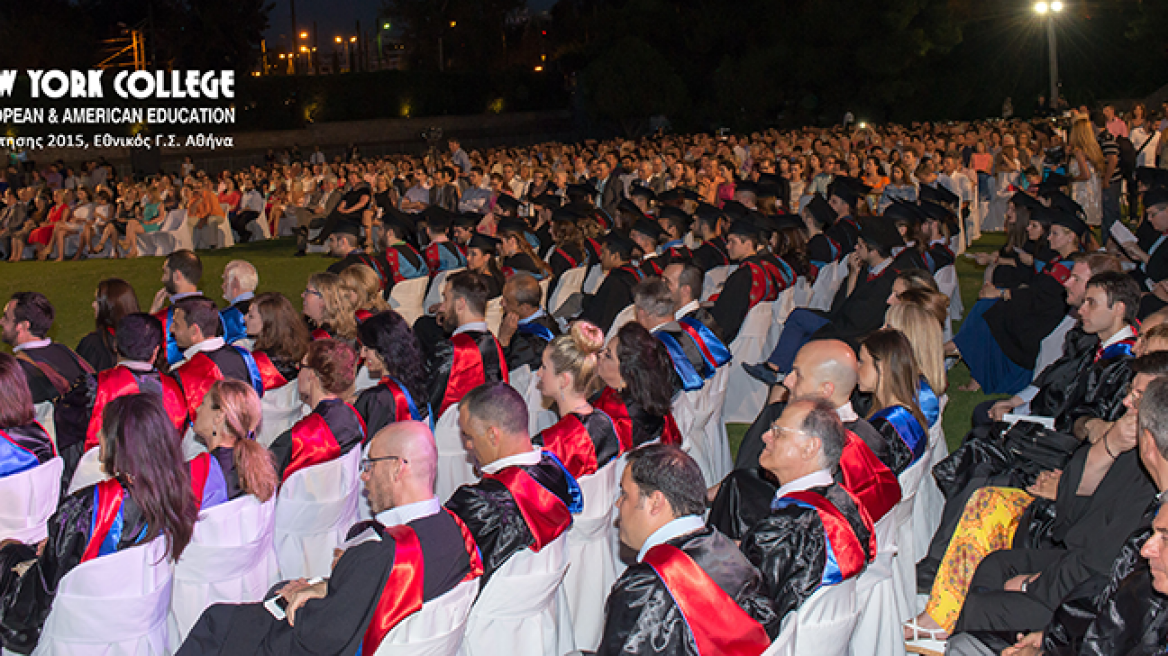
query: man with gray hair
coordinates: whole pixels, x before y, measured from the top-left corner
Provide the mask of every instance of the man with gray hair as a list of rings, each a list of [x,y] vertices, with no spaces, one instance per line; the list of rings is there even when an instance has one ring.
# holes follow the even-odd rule
[[[741,550],[762,573],[780,616],[797,609],[818,588],[839,583],[861,573],[877,552],[872,522],[853,496],[835,481],[831,472],[837,469],[847,439],[846,432],[834,406],[825,400],[816,398],[792,400],[764,437],[766,446],[759,459],[760,465],[778,480],[780,485],[774,496],[771,513],[747,531],[741,542]]]
[[[639,284],[633,290],[636,321],[648,330],[666,347],[674,366],[673,386],[675,390],[690,392],[701,390],[706,381],[713,377],[718,367],[727,363],[730,358],[729,350],[708,329],[702,330],[703,326],[675,321],[674,299],[668,284],[663,279],[654,277]]]
[[[226,265],[222,277],[222,288],[223,297],[228,303],[228,307],[221,311],[220,315],[224,330],[224,341],[229,344],[247,339],[245,320],[259,282],[258,272],[252,264],[244,260],[233,260]]]

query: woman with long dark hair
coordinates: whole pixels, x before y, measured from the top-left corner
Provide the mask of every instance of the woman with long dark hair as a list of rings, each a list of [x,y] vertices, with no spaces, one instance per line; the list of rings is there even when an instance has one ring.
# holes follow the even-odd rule
[[[115,328],[124,316],[140,312],[136,294],[129,283],[119,278],[109,278],[99,282],[92,305],[95,317],[95,330],[87,334],[78,344],[76,352],[88,362],[97,373],[114,367],[118,360],[115,336]]]
[[[884,437],[890,447],[888,452],[895,462],[892,468],[898,475],[918,460],[928,446],[927,420],[919,405],[921,373],[916,361],[912,345],[904,334],[894,329],[884,328],[871,334],[862,342],[859,356],[858,387],[861,392],[872,393],[872,404],[867,419]]]
[[[256,296],[252,301],[245,319],[245,325],[248,336],[254,340],[252,353],[264,378],[265,389],[273,389],[296,379],[310,340],[308,328],[288,299],[278,292],[266,292]],[[275,374],[284,381],[275,380]]]
[[[0,478],[24,472],[52,459],[56,454],[53,441],[43,427],[36,421],[34,406],[24,370],[12,355],[0,353]]]
[[[609,415],[613,420],[624,451],[655,441],[677,445],[681,444],[681,434],[671,413],[673,364],[663,344],[638,323],[632,322],[622,327],[599,354],[597,373],[606,386],[592,402],[593,406]]]
[[[151,542],[160,537],[166,540],[168,559],[177,562],[191,539],[198,512],[188,467],[183,463],[181,442],[158,396],[142,392],[120,397],[107,404],[100,439],[100,463],[109,480],[83,488],[64,499],[48,524],[48,536],[43,545],[7,544],[0,552],[0,562],[6,571],[15,564],[33,561],[20,577],[14,577],[0,594],[0,636],[6,648],[21,653],[33,652],[62,578],[82,562]]]
[[[225,480],[227,497],[231,500],[249,493],[264,503],[275,494],[279,482],[275,470],[270,452],[255,440],[262,418],[262,409],[259,397],[249,384],[233,379],[225,379],[215,382],[204,397],[193,426],[196,439],[207,447],[209,454],[218,461]]]
[[[353,405],[366,423],[367,436],[371,437],[387,425],[399,421],[426,421],[432,414],[427,402],[428,389],[425,363],[419,342],[407,322],[394,310],[386,310],[370,317],[358,326],[359,352],[371,376],[379,381],[374,387],[364,390]]]

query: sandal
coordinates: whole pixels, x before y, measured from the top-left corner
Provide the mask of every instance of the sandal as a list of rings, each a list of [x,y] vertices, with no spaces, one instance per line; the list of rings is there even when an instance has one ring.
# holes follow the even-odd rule
[[[917,617],[903,623],[903,627],[911,631],[912,637],[904,639],[906,652],[928,656],[944,656],[948,635],[944,629],[927,629],[918,624]]]

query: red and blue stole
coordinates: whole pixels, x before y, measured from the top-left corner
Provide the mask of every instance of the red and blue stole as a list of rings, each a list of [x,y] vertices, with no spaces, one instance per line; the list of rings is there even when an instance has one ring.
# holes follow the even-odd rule
[[[642,561],[653,568],[666,587],[682,614],[691,633],[700,656],[759,656],[770,646],[770,639],[763,626],[746,612],[684,551],[668,544],[659,544],[648,551]]]
[[[821,579],[821,585],[835,585],[860,573],[876,550],[873,536],[869,545],[862,544],[844,514],[825,497],[811,490],[790,493],[773,501],[772,508],[776,510],[793,505],[814,510],[820,519],[825,531],[827,557],[823,575]],[[865,524],[869,524],[870,520],[860,511]]]
[[[6,431],[0,430],[0,477],[18,474],[33,469],[39,465],[40,461],[37,455],[14,440]]]
[[[627,264],[621,266],[613,271],[625,271],[633,275],[638,282],[644,279],[646,274],[640,269],[631,265]]]
[[[313,412],[296,423],[291,430],[293,446],[290,462],[284,472],[283,478],[284,482],[295,472],[312,466],[334,460],[342,454],[338,441],[323,417],[318,412]]]
[[[1042,267],[1041,272],[1051,276],[1057,280],[1060,285],[1064,285],[1069,278],[1074,264],[1073,260],[1067,259],[1066,260],[1054,261],[1047,263]]]
[[[598,467],[595,445],[586,427],[576,414],[569,412],[554,425],[541,431],[544,449],[554,454],[564,467],[575,479],[595,473]]]
[[[684,351],[676,336],[664,330],[660,330],[653,334],[666,347],[684,391],[696,391],[701,389],[706,379],[713,375],[712,369],[707,376],[704,371],[699,372]]]
[[[1119,357],[1133,357],[1133,349],[1136,341],[1135,337],[1130,337],[1125,339],[1118,341],[1102,349],[1097,349],[1094,362],[1107,361]]]
[[[390,631],[403,620],[422,609],[424,602],[424,556],[416,532],[407,525],[384,527],[384,534],[394,540],[394,556],[392,568],[376,604],[373,617],[365,631],[358,654],[372,656]],[[483,566],[477,545],[464,523],[455,515],[444,509],[460,527],[467,553],[470,558],[470,570],[463,582],[479,577],[483,572]]]
[[[927,432],[910,410],[900,405],[892,405],[873,414],[871,419],[884,419],[893,427],[898,435],[914,454],[910,465],[917,462],[923,455],[929,441]]]
[[[700,321],[692,317],[684,317],[677,322],[683,330],[688,333],[698,347],[709,371],[706,377],[711,377],[716,369],[730,362],[732,355],[728,347],[716,337],[710,328]]]
[[[224,379],[224,375],[216,363],[204,351],[196,354],[176,370],[182,384],[182,388],[185,394],[190,421],[195,421],[197,414],[197,410],[206,394],[215,382]],[[255,359],[250,352],[240,346],[228,345],[238,353],[245,363],[249,377],[248,382],[262,399],[265,388],[263,380]]]
[[[890,512],[902,498],[902,491],[897,477],[875,454],[862,439],[850,431],[846,431],[847,438],[840,459],[839,467],[842,480],[840,485],[848,491],[867,512],[872,521],[878,521]]]
[[[84,447],[85,451],[97,446],[99,442],[98,434],[101,429],[105,407],[110,401],[123,396],[140,392],[138,381],[132,371],[121,365],[99,373],[97,379],[97,390],[86,433]],[[163,403],[168,415],[176,429],[180,434],[184,431],[188,417],[188,404],[183,390],[172,377],[159,373],[159,377],[163,392]]]
[[[364,264],[372,269],[378,276],[380,289],[384,293],[387,287],[389,277],[383,266],[377,257],[366,255],[360,255],[358,259]]]
[[[414,400],[406,387],[390,376],[384,376],[379,383],[387,388],[390,392],[394,401],[395,413],[395,421],[422,421],[420,413]]]
[[[158,312],[152,315],[162,323],[164,334],[166,338],[166,352],[168,363],[172,367],[183,361],[183,355],[182,350],[178,346],[172,331],[172,324],[174,307],[173,305]]]
[[[264,390],[267,391],[282,387],[289,382],[279,371],[272,362],[269,356],[265,353],[261,351],[255,351],[251,354],[256,365],[256,369],[262,382]]]
[[[453,336],[451,340],[453,351],[451,370],[446,389],[438,413],[439,417],[452,405],[457,403],[474,388],[486,382],[485,367],[478,343],[474,336],[468,333],[462,333]],[[498,357],[503,382],[509,382],[506,360],[501,348],[496,340],[491,339],[498,352]]]
[[[760,302],[767,302],[777,300],[780,290],[778,283],[777,272],[774,267],[769,267],[762,263],[756,262],[743,262],[744,265],[750,269],[751,281],[751,287],[749,295],[749,303],[752,308]]]
[[[570,509],[561,498],[536,481],[522,466],[511,466],[493,474],[485,474],[482,478],[496,480],[504,485],[515,500],[518,508],[534,538],[531,549],[537,552],[563,534],[571,525],[572,521]]]
[[[94,505],[90,525],[90,537],[80,562],[87,562],[97,557],[115,553],[122,536],[124,525],[123,498],[124,491],[119,481],[112,478],[103,481],[94,486]]]
[[[208,480],[211,468],[211,457],[209,453],[203,452],[188,462],[190,473],[192,488],[197,508],[201,508],[204,498],[204,494]]]
[[[611,419],[621,446],[621,453],[634,449],[632,423],[626,404],[617,391],[610,387],[606,387],[592,404],[594,408],[607,414]],[[659,439],[662,444],[680,446],[682,439],[680,431],[671,412],[664,417],[664,426]]]

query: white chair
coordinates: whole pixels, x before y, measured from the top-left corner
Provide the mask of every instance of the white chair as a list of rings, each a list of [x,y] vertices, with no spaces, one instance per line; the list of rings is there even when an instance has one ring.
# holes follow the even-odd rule
[[[582,291],[585,277],[588,273],[588,267],[579,266],[565,272],[561,276],[555,290],[552,291],[548,299],[547,306],[548,313],[554,315],[571,295]]]
[[[55,457],[50,460],[24,472],[0,478],[0,521],[0,541],[11,539],[27,544],[37,544],[47,536],[47,522],[57,508],[61,486],[61,480],[64,463],[60,457]]]
[[[730,274],[737,269],[737,265],[725,265],[714,267],[706,272],[703,283],[702,298],[701,300],[706,301],[713,295],[720,292]]]
[[[604,622],[605,601],[618,576],[617,559],[611,547],[612,540],[616,533],[614,522],[615,511],[614,504],[619,492],[618,460],[614,459],[596,472],[578,479],[584,497],[584,511],[573,516],[573,525],[567,532],[569,568],[563,582],[563,587],[572,618],[576,647],[583,651],[596,651],[600,644]]]
[[[854,577],[833,586],[822,587],[814,592],[798,609],[798,626],[795,639],[795,656],[845,656],[848,652],[852,634],[860,611],[856,602],[856,578]]]
[[[55,406],[53,402],[49,401],[45,401],[34,405],[36,419],[47,432],[55,446],[57,442],[55,427]]]
[[[163,656],[169,654],[167,642],[167,615],[170,604],[173,575],[173,565],[167,556],[166,539],[156,539],[149,543],[90,560],[77,566],[62,578],[34,655],[41,656]]]
[[[263,419],[256,439],[262,446],[268,447],[279,435],[288,430],[298,421],[308,414],[312,410],[300,400],[297,381],[293,380],[278,388],[266,391],[261,400],[262,415]]]
[[[783,618],[780,633],[761,656],[794,656],[796,639],[797,637],[796,633],[798,625],[798,611],[793,611]]]
[[[588,294],[594,294],[601,285],[606,274],[604,273],[600,264],[593,264],[589,269],[582,286],[583,293]]]
[[[424,604],[421,610],[403,620],[389,632],[372,656],[455,656],[462,641],[468,616],[479,589],[479,579],[463,582],[443,595]]]
[[[488,581],[471,610],[459,654],[463,656],[492,656],[503,654],[510,656],[563,656],[575,650],[571,619],[563,593],[562,584],[567,568],[568,545],[566,536],[562,535],[537,552],[525,549],[513,555]]]
[[[491,333],[497,335],[504,315],[504,312],[501,303],[501,296],[488,301],[485,312],[485,320]]]
[[[423,303],[429,278],[423,275],[422,277],[406,280],[395,284],[391,292],[389,302],[390,306],[402,316],[410,326],[424,313]]]
[[[139,252],[143,255],[164,256],[181,249],[193,249],[193,234],[191,228],[186,222],[186,209],[175,209],[168,213],[158,231],[143,234],[138,237]]]
[[[545,307],[548,298],[549,288],[551,280],[550,277],[545,277],[539,280],[539,284],[541,289],[541,298],[540,303],[541,307]]]
[[[819,272],[812,289],[811,299],[806,303],[809,309],[825,310],[829,309],[840,284],[844,273],[846,273],[846,266],[841,262],[832,262],[825,265]]]
[[[948,396],[943,394],[939,399],[941,418],[929,431],[929,452],[924,456],[930,458],[930,469],[921,477],[912,515],[912,543],[918,560],[926,554],[933,536],[942,518],[945,499],[931,473],[931,468],[946,458],[949,454],[943,424],[943,416],[948,403]]]
[[[195,228],[191,225],[193,244],[196,249],[211,248],[228,248],[235,245],[234,237],[230,226],[225,217],[211,217],[202,228]]]
[[[955,265],[951,264],[941,268],[935,273],[934,277],[938,285],[939,290],[949,298],[949,315],[952,321],[960,321],[964,313],[964,309]]]
[[[607,333],[605,339],[606,346],[621,328],[626,324],[635,320],[635,305],[630,304],[623,309],[614,319],[612,324]]]
[[[902,493],[901,499],[886,518],[895,528],[897,555],[892,564],[892,578],[900,621],[907,621],[918,614],[916,598],[916,563],[923,552],[918,550],[914,534],[914,518],[916,501],[924,480],[929,479],[933,463],[931,450],[926,450],[925,454],[916,462],[898,476]]]
[[[748,375],[741,367],[741,363],[754,363],[764,359],[770,354],[765,349],[773,317],[773,302],[760,302],[748,312],[737,337],[730,346],[732,361],[725,366],[730,367],[723,411],[724,421],[738,423],[752,423],[765,404],[768,391],[766,386]]]
[[[887,549],[882,545],[877,557],[857,579],[856,592],[860,612],[850,642],[848,652],[850,656],[904,656],[906,652],[904,639],[898,614],[892,576],[892,562],[896,555],[895,546]]]
[[[458,404],[451,404],[435,424],[434,433],[438,459],[435,483],[435,492],[438,499],[444,503],[459,486],[475,482],[478,478],[474,466],[474,456],[466,451],[458,423],[459,411]]]
[[[177,650],[206,608],[216,603],[242,603],[262,601],[266,592],[280,577],[273,540],[275,509],[275,497],[263,504],[253,495],[245,495],[229,502],[204,511],[195,526],[193,537],[176,565],[168,625],[171,649]]]
[[[99,452],[99,447],[92,447],[84,453],[79,461],[65,495],[70,495],[79,490],[102,481],[110,477],[103,470],[98,458]]]
[[[707,487],[711,487],[721,481],[734,466],[725,425],[722,419],[727,390],[727,383],[733,362],[719,368],[700,391],[683,393],[689,398],[693,419],[688,432],[683,432],[683,449],[693,457],[700,467]]]
[[[1052,332],[1042,339],[1032,376],[1037,377],[1043,370],[1062,356],[1066,335],[1077,322],[1077,317],[1068,314]]]
[[[447,278],[455,273],[465,270],[464,266],[456,269],[452,269],[440,272],[435,275],[430,284],[423,304],[423,308],[426,313],[429,313],[429,308],[442,302],[442,295],[443,287]]]
[[[327,577],[330,573],[334,549],[343,541],[347,530],[358,518],[357,504],[361,493],[360,470],[361,449],[353,448],[347,453],[332,461],[315,465],[293,473],[284,483],[279,492],[275,512],[275,544],[281,577],[285,579]]]

